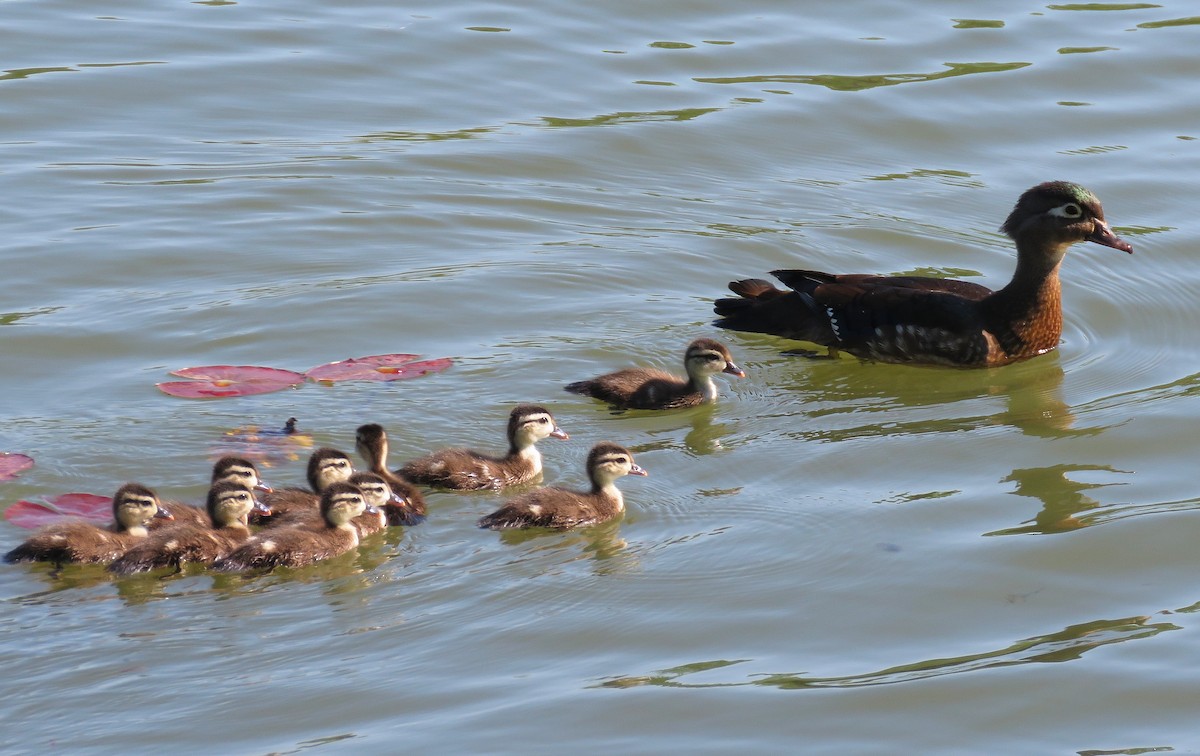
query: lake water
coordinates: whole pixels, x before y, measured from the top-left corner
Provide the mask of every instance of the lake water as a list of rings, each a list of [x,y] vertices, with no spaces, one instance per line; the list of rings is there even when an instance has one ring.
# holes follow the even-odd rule
[[[547,482],[580,485],[587,448],[605,438],[628,445],[652,477],[622,481],[629,511],[621,522],[559,535],[500,535],[473,527],[503,496],[433,493],[427,524],[372,537],[355,553],[314,568],[248,578],[194,572],[114,581],[101,569],[2,565],[3,752],[418,752],[1195,753],[1200,639],[1200,496],[1194,475],[1200,399],[1200,271],[1194,263],[1200,178],[1199,15],[1193,2],[1050,4],[1001,2],[631,2],[286,3],[1,1],[0,220],[0,451],[29,453],[38,465],[0,488],[0,502],[144,481],[172,499],[202,498],[213,448],[228,428],[297,418],[316,443],[351,449],[357,424],[384,423],[396,462],[450,443],[496,449],[513,403],[546,403],[572,440],[543,442]],[[1080,244],[1063,264],[1066,329],[1058,352],[991,372],[808,360],[783,354],[796,343],[714,329],[710,305],[730,280],[781,268],[951,275],[998,287],[1011,275],[1015,254],[997,228],[1023,189],[1056,178],[1089,186],[1135,254]],[[450,371],[394,384],[346,383],[229,400],[186,401],[156,391],[170,370],[196,365],[257,364],[301,370],[333,360],[395,351],[456,359]],[[684,345],[700,334],[724,339],[749,376],[723,383],[721,403],[692,411],[615,413],[560,386],[634,363],[678,369]],[[267,470],[275,486],[302,482],[300,459]],[[0,520],[5,551],[29,533]]]

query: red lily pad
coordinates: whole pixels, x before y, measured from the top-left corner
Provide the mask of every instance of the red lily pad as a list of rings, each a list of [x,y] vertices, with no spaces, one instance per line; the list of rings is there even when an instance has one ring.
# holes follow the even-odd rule
[[[0,481],[11,480],[16,478],[18,474],[30,468],[34,465],[34,459],[23,454],[0,452]]]
[[[289,461],[295,461],[307,456],[313,444],[312,436],[297,430],[297,418],[289,418],[282,428],[266,428],[258,426],[243,426],[224,432],[221,447],[213,449],[214,458],[232,454],[245,457],[262,466],[269,467]]]
[[[406,379],[444,370],[452,365],[452,359],[444,358],[412,362],[420,355],[406,354],[389,354],[354,358],[326,364],[313,368],[305,373],[310,380],[327,384],[347,380],[392,381]]]
[[[68,518],[81,518],[97,524],[107,524],[112,522],[112,498],[88,493],[68,493],[40,502],[22,500],[9,507],[4,513],[4,518],[16,526],[32,529]]]
[[[172,396],[183,398],[220,398],[261,394],[297,386],[305,381],[304,374],[282,369],[256,366],[239,366],[220,365],[188,368],[170,372],[170,375],[191,379],[187,381],[167,382],[156,384],[160,390]]]

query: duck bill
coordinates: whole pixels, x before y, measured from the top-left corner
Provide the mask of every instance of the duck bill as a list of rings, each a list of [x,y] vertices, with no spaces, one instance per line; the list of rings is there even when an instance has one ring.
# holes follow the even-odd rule
[[[735,364],[728,361],[726,366],[722,372],[728,374],[741,378],[745,378],[745,372]]]
[[[630,469],[628,474],[632,475],[641,476],[648,476],[648,472],[643,468],[637,464],[633,464]]]
[[[269,506],[256,499],[255,498],[252,511],[262,516],[271,516],[273,513]]]
[[[393,492],[389,500],[389,503],[398,507],[404,508],[409,506],[409,501],[403,496],[398,493]]]
[[[264,481],[260,480],[254,487],[254,490],[264,493],[271,493],[274,491],[273,487]]]
[[[1093,242],[1132,254],[1133,250],[1132,245],[1115,235],[1107,224],[1103,221],[1095,221],[1093,232],[1087,237],[1087,241]]]
[[[364,509],[364,514],[376,515],[380,514],[381,510],[374,505],[367,505]]]
[[[557,426],[556,425],[549,435],[549,437],[553,438],[566,440],[569,439],[569,435],[564,431]]]
[[[155,518],[169,520],[175,520],[174,516],[165,508],[159,507],[154,515]]]

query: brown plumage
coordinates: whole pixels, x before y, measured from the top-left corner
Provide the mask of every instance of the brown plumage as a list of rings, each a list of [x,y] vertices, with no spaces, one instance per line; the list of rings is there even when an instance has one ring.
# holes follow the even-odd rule
[[[589,454],[587,462],[587,472],[592,490],[584,492],[555,487],[543,487],[509,500],[498,510],[480,519],[478,524],[480,528],[497,529],[539,527],[562,529],[603,522],[619,515],[624,511],[623,496],[615,484],[616,479],[628,474],[644,476],[648,473],[635,463],[629,451],[620,445],[610,442],[602,442],[595,445]]]
[[[647,368],[630,368],[607,374],[588,380],[567,384],[566,390],[600,399],[620,408],[653,410],[691,407],[717,400],[718,392],[713,376],[721,372],[743,378],[745,374],[734,362],[728,349],[722,343],[706,338],[699,338],[690,343],[685,353],[684,362],[687,378],[683,379],[664,371]]]
[[[350,520],[362,538],[385,529],[389,523],[389,517],[385,509],[389,507],[403,507],[404,500],[395,494],[383,477],[371,472],[355,472],[347,482],[359,488],[368,507],[367,511]],[[322,515],[318,509],[304,509],[296,508],[277,520],[273,518],[267,530],[273,530],[284,527],[316,527],[322,523]]]
[[[348,482],[336,482],[327,486],[322,493],[320,501],[321,523],[267,529],[253,536],[229,554],[213,563],[214,568],[221,571],[237,571],[251,569],[284,567],[304,567],[322,560],[338,556],[356,547],[359,542],[359,533],[351,521],[366,511],[367,505],[360,490]]]
[[[351,460],[344,452],[323,446],[312,453],[307,464],[306,476],[310,486],[309,490],[292,487],[276,490],[264,496],[262,501],[272,513],[269,517],[252,513],[250,520],[252,524],[266,524],[287,519],[294,510],[318,512],[321,492],[331,483],[347,481],[354,471]]]
[[[241,483],[252,490],[271,492],[271,487],[261,480],[258,469],[254,463],[246,458],[234,456],[224,456],[214,464],[210,480],[210,486],[221,481]],[[205,508],[192,506],[182,502],[171,500],[163,503],[175,517],[175,522],[169,524],[158,520],[151,522],[149,530],[157,531],[183,524],[191,524],[201,528],[208,528],[212,522]]]
[[[1066,182],[1048,182],[1029,189],[1021,197],[1001,228],[1017,245],[1017,266],[1011,281],[997,292],[971,282],[913,276],[844,275],[805,270],[778,270],[771,273],[791,289],[783,291],[758,278],[732,282],[728,287],[739,297],[716,300],[717,326],[811,342],[872,360],[987,368],[1033,357],[1057,348],[1062,328],[1060,265],[1071,244],[1088,241],[1132,253],[1132,246],[1114,235],[1106,222],[1100,201],[1085,188]]]
[[[5,562],[50,561],[60,565],[66,563],[108,563],[119,557],[129,548],[148,534],[147,525],[154,517],[171,519],[170,513],[159,505],[158,496],[150,489],[138,483],[127,483],[118,490],[113,498],[114,522],[104,528],[82,520],[68,520],[46,526],[36,532],[22,544],[5,555]]]
[[[208,564],[227,554],[250,537],[247,519],[252,510],[264,511],[265,507],[255,499],[251,489],[239,481],[219,480],[211,486],[207,496],[206,511],[209,522],[205,526],[190,522],[179,523],[154,532],[136,543],[107,568],[116,574],[129,574],[167,567],[180,571],[184,563],[197,563]]]
[[[404,503],[394,502],[384,508],[389,524],[396,526],[409,526],[418,524],[426,519],[426,504],[422,494],[416,486],[388,468],[387,461],[389,450],[387,434],[384,428],[377,424],[365,424],[356,429],[356,450],[366,463],[371,471],[384,479],[392,490]]]
[[[537,441],[549,437],[565,439],[569,436],[559,428],[546,408],[535,405],[518,405],[510,414],[507,431],[510,451],[503,457],[497,457],[462,448],[443,449],[409,462],[397,471],[401,476],[416,483],[459,490],[498,489],[535,480],[542,472],[541,456],[535,445]]]

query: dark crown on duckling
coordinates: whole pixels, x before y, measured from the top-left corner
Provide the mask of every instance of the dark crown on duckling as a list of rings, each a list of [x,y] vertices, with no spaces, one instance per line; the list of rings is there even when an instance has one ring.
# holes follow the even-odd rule
[[[210,487],[206,502],[206,512],[211,521],[207,526],[192,522],[181,522],[153,533],[136,543],[107,568],[116,574],[130,574],[168,567],[180,571],[185,563],[208,564],[224,556],[250,537],[247,519],[251,511],[270,512],[254,496],[253,491],[240,481],[219,480]]]
[[[66,563],[108,563],[118,558],[135,543],[148,535],[147,525],[155,518],[172,519],[170,512],[161,506],[154,491],[139,483],[126,483],[113,496],[112,504],[114,521],[105,528],[76,518],[48,525],[39,530],[23,543],[5,555],[5,562],[42,561],[53,562],[60,565]]]
[[[587,472],[591,485],[590,491],[584,492],[555,487],[540,488],[510,500],[496,511],[480,519],[478,524],[480,528],[497,529],[540,527],[562,529],[603,522],[615,518],[624,511],[624,498],[614,482],[624,475],[644,476],[649,474],[634,462],[632,455],[626,448],[611,442],[601,442],[592,447],[587,460]]]
[[[542,475],[542,457],[535,444],[543,438],[567,439],[568,435],[558,427],[552,415],[543,406],[524,404],[516,407],[510,413],[507,429],[509,448],[505,457],[497,457],[462,448],[443,449],[407,463],[397,472],[405,479],[421,484],[459,490],[498,489],[531,481]]]
[[[591,396],[623,409],[643,409],[656,410],[689,407],[716,401],[719,392],[712,376],[722,373],[744,378],[745,372],[735,364],[727,347],[719,342],[708,338],[699,338],[689,343],[683,359],[687,378],[683,379],[664,371],[646,368],[630,368],[603,375],[592,379],[569,384],[564,388],[570,392]]]
[[[913,276],[881,276],[858,274],[833,274],[808,270],[778,270],[771,273],[790,289],[782,291],[763,279],[746,279],[728,284],[737,297],[716,300],[717,325],[734,330],[763,333],[828,346],[831,356],[842,350],[864,359],[968,367],[998,366],[1040,355],[1057,347],[1063,329],[1059,267],[1070,245],[1087,241],[1131,253],[1132,246],[1112,233],[1096,195],[1076,184],[1058,181],[1039,184],[1023,193],[1001,228],[1017,246],[1017,267],[1009,284],[996,292],[973,282]]]

